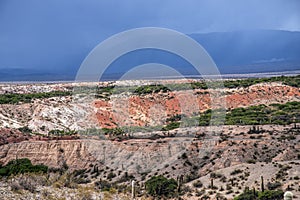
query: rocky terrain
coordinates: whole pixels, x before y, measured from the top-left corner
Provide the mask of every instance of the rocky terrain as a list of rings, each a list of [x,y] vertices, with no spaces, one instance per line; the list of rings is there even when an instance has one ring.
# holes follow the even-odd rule
[[[213,196],[217,194],[230,198],[242,192],[246,186],[260,189],[259,177],[264,175],[266,184],[280,181],[282,188],[292,187],[295,195],[300,196],[299,167],[300,145],[300,128],[295,129],[293,125],[284,127],[274,126],[261,126],[262,133],[247,134],[252,126],[225,126],[220,137],[207,135],[203,137],[204,128],[198,128],[183,130],[179,129],[174,131],[182,132],[189,131],[185,136],[171,137],[156,139],[147,139],[118,141],[104,140],[63,140],[41,141],[24,141],[0,146],[0,161],[4,164],[16,158],[29,158],[33,163],[38,164],[42,163],[54,168],[61,168],[64,162],[71,169],[85,169],[80,176],[92,183],[101,180],[120,181],[129,184],[124,177],[128,176],[136,179],[141,186],[144,181],[155,175],[161,174],[169,178],[176,178],[182,175],[188,189],[188,199],[206,195]],[[214,183],[217,188],[209,189],[210,180],[213,173],[218,174]],[[193,186],[194,181],[200,181],[204,184],[199,188]],[[236,169],[242,170],[236,175],[229,174]],[[283,171],[283,166],[289,166]],[[202,191],[205,187],[208,190]]]
[[[283,85],[279,83],[269,83],[267,84],[259,84],[251,86],[247,88],[223,89],[225,91],[221,91],[224,95],[220,96],[220,99],[212,99],[216,102],[211,103],[211,95],[215,92],[212,90],[175,91],[169,92],[152,94],[141,96],[132,95],[129,97],[114,97],[111,101],[97,100],[94,102],[97,109],[96,114],[98,122],[101,127],[109,128],[119,126],[151,126],[160,124],[166,121],[167,118],[178,114],[183,114],[190,116],[200,111],[201,112],[211,108],[215,109],[220,108],[225,108],[230,109],[254,105],[278,103],[283,103],[291,101],[300,101],[300,92],[299,88]]]
[[[127,94],[116,94],[112,95],[108,98],[98,98],[86,99],[80,96],[79,100],[74,99],[76,96],[75,92],[72,96],[53,97],[44,99],[34,99],[29,103],[7,104],[0,104],[0,127],[18,128],[27,126],[35,132],[46,133],[50,130],[57,129],[67,129],[77,130],[89,128],[112,128],[120,126],[153,126],[165,124],[167,119],[177,114],[182,114],[190,116],[208,109],[225,108],[230,109],[254,105],[278,103],[283,103],[291,101],[300,101],[300,93],[299,88],[288,86],[277,82],[257,84],[246,88],[226,88],[217,91],[219,98],[212,97],[216,92],[216,90],[210,89],[205,90],[201,89],[191,90],[161,92],[143,95]],[[48,91],[57,88],[50,84],[49,88],[43,85],[38,91]],[[57,87],[61,90],[70,90],[70,84],[61,84]],[[5,92],[13,90],[16,86],[9,88],[1,86]],[[28,86],[28,90],[21,90],[23,92],[31,92],[33,86]],[[34,86],[36,92],[38,86]],[[20,93],[20,89],[15,91]]]
[[[160,175],[177,180],[181,183],[182,199],[231,199],[244,191],[246,187],[260,190],[262,176],[266,187],[292,191],[296,197],[300,198],[300,126],[296,112],[294,123],[282,125],[269,124],[257,125],[197,126],[177,127],[167,130],[159,128],[169,123],[168,119],[181,115],[192,117],[207,110],[224,108],[230,110],[258,105],[280,105],[289,102],[300,102],[300,89],[280,82],[260,83],[244,87],[184,90],[170,90],[138,94],[130,92],[112,94],[104,88],[115,84],[132,86],[141,84],[141,82],[127,82],[117,83],[101,83],[99,87],[105,89],[95,97],[80,94],[73,89],[79,85],[69,83],[53,84],[1,85],[1,94],[15,93],[20,94],[60,91],[73,91],[72,95],[52,96],[48,98],[34,98],[27,102],[9,103],[0,104],[0,167],[15,159],[28,158],[34,164],[44,164],[52,171],[47,175],[21,176],[3,178],[0,182],[0,194],[6,199],[72,199],[110,199],[115,198],[130,199],[130,180],[136,180],[136,193],[139,199],[151,198],[145,192],[145,183],[152,177]],[[149,127],[147,131],[140,130],[127,132],[116,127]],[[104,192],[99,189],[107,182],[114,185]],[[31,190],[25,188],[28,181],[35,187]],[[80,87],[88,87],[91,83],[80,83]],[[81,130],[90,130],[92,134],[82,134]],[[218,100],[214,100],[214,94],[222,94]],[[283,115],[280,109],[276,114],[282,119]],[[180,81],[168,81],[168,83],[187,83]],[[18,184],[26,179],[25,184]],[[142,82],[145,85],[154,83]]]

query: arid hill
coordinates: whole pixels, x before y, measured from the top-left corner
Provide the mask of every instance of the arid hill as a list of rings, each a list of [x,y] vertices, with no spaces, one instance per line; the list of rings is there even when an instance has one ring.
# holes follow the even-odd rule
[[[261,83],[247,87],[233,88],[225,88],[220,91],[211,89],[180,90],[178,91],[155,92],[143,95],[129,94],[114,94],[106,98],[101,97],[86,100],[83,98],[75,101],[74,96],[54,96],[49,98],[35,99],[28,103],[6,104],[0,104],[0,127],[18,128],[27,126],[35,132],[47,134],[50,130],[57,129],[68,129],[75,130],[91,128],[113,128],[119,126],[153,126],[165,124],[167,119],[178,114],[183,114],[189,116],[202,112],[208,109],[214,109],[221,108],[230,109],[262,104],[267,105],[277,103],[285,103],[291,101],[300,101],[300,92],[299,88],[290,86],[276,82],[274,83]],[[220,98],[215,98],[212,105],[211,98],[216,92],[220,95],[221,94]],[[60,84],[59,88],[63,90],[70,87],[69,83],[65,86]],[[42,86],[39,91],[48,91]],[[29,93],[33,89],[28,89]],[[56,88],[52,85],[51,88]]]
[[[143,82],[143,86],[138,83],[129,81],[122,83],[136,88],[123,92],[123,88],[116,88],[115,85],[121,83],[101,83],[96,91],[87,83],[75,84],[25,85],[1,85],[0,110],[0,166],[4,166],[14,159],[29,158],[34,165],[42,164],[48,166],[50,171],[46,177],[48,182],[35,186],[37,191],[45,191],[54,198],[72,196],[76,193],[81,197],[82,187],[99,197],[100,187],[109,185],[108,195],[117,195],[110,190],[117,189],[124,200],[130,196],[129,187],[131,179],[136,181],[136,192],[140,200],[146,197],[144,183],[151,178],[160,175],[177,180],[181,187],[180,194],[183,199],[231,199],[241,193],[248,187],[261,190],[261,176],[263,176],[265,188],[291,189],[296,196],[300,197],[300,161],[300,131],[299,114],[300,88],[281,82],[261,82],[235,87],[227,86],[223,88],[206,88],[202,84],[187,80],[197,86],[192,90],[188,88],[172,90],[164,86]],[[13,196],[20,199],[13,191],[13,182],[0,181],[0,194],[6,194],[7,199]],[[222,124],[208,126],[212,111],[221,112],[222,108],[227,114]],[[24,195],[31,199],[35,199],[34,192],[25,188]],[[167,81],[164,85],[173,84],[182,87],[183,81]],[[197,124],[179,125],[192,121],[203,122],[203,127]],[[55,190],[56,187],[65,189],[65,195]],[[90,90],[77,91],[79,86]],[[217,100],[212,97],[217,94],[222,95]],[[43,193],[40,198],[47,199],[47,195]],[[25,179],[20,176],[13,180]],[[182,120],[184,115],[188,121]],[[117,92],[111,92],[115,88]]]

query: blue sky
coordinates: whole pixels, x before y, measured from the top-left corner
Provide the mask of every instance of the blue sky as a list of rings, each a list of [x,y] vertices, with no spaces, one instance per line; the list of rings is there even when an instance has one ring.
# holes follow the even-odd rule
[[[207,0],[151,0],[147,1],[139,0],[18,0],[0,0],[0,68],[42,68],[63,67],[67,70],[79,64],[93,47],[108,37],[119,32],[129,29],[140,27],[151,26],[169,28],[185,33],[222,32],[240,30],[269,29],[296,31],[300,31],[300,1],[296,0]]]

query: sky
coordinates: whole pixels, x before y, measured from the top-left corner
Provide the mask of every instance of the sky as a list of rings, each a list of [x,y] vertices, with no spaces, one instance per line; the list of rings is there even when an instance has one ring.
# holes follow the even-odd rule
[[[277,30],[300,31],[300,0],[294,0],[151,0],[147,1],[137,0],[25,0],[0,0],[0,68],[41,68],[45,69],[60,68],[67,70],[78,65],[91,50],[100,42],[112,35],[129,29],[141,27],[161,27],[173,29],[187,34],[194,33],[222,32],[242,30],[270,29]]]

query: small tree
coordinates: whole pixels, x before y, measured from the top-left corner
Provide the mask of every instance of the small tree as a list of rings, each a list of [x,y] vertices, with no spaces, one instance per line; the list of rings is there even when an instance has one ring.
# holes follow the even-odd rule
[[[156,176],[152,177],[147,181],[146,182],[146,189],[149,195],[156,197],[171,197],[175,195],[176,189],[178,184],[177,183],[174,179],[168,179],[160,175],[161,176]]]

